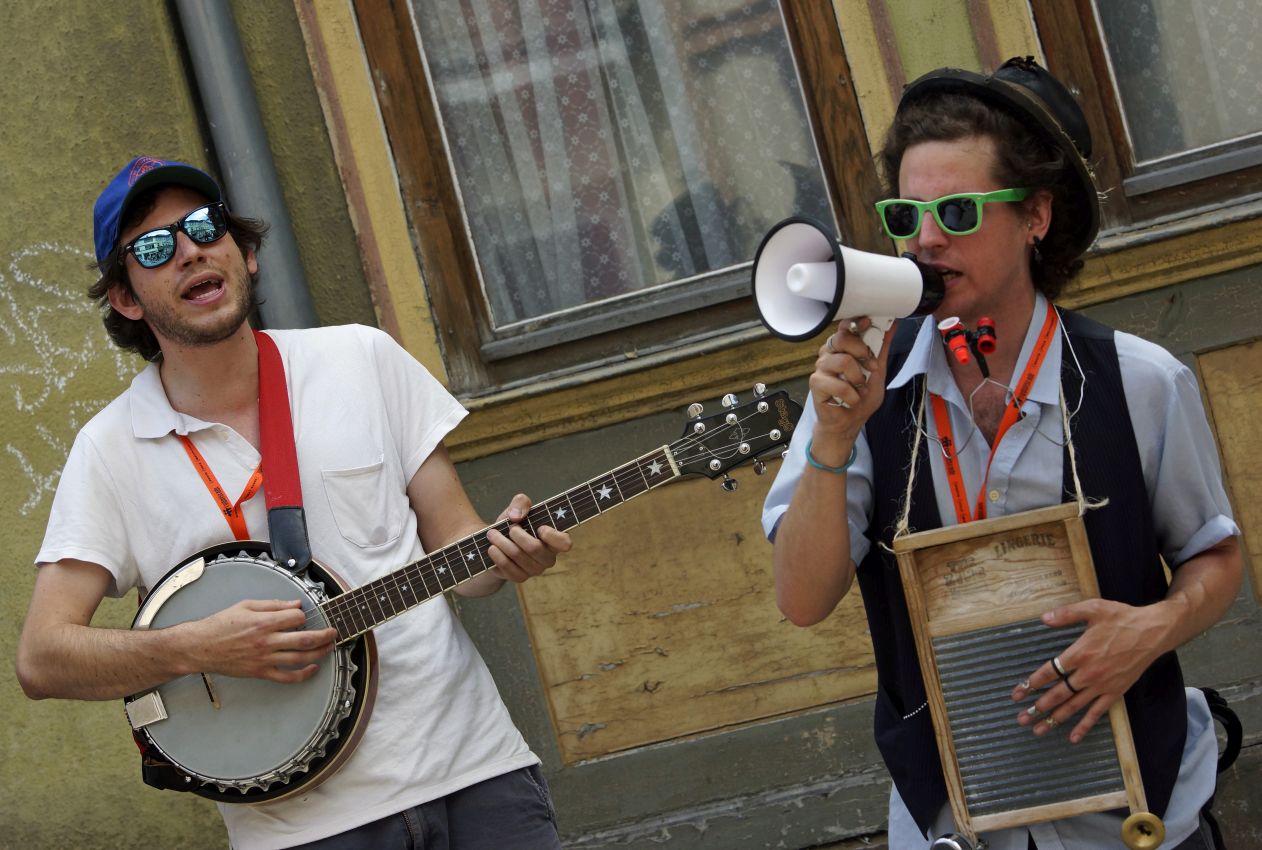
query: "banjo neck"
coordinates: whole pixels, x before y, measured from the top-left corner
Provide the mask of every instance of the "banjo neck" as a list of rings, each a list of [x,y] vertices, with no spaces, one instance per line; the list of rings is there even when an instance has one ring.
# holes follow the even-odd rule
[[[321,603],[327,622],[338,631],[338,644],[351,641],[374,628],[496,566],[489,556],[488,530],[495,529],[507,535],[512,523],[504,520],[444,547],[411,564]],[[664,446],[531,507],[519,524],[533,535],[543,524],[563,532],[596,517],[634,497],[673,480],[682,474],[670,446]]]

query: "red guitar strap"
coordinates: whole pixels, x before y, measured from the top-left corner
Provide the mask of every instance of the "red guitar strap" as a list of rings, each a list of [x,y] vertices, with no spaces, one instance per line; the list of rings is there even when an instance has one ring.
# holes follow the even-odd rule
[[[263,479],[272,552],[278,564],[296,572],[306,569],[312,559],[305,520],[289,399],[283,363],[274,341],[265,333],[254,331],[258,351],[260,431]]]

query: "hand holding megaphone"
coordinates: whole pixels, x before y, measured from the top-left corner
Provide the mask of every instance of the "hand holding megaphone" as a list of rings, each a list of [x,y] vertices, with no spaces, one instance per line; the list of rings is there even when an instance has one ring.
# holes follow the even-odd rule
[[[944,298],[944,284],[938,272],[907,254],[899,258],[842,247],[822,225],[806,217],[790,217],[775,225],[765,236],[755,257],[752,282],[755,303],[763,324],[776,336],[789,341],[809,340],[838,319],[868,317],[872,324],[861,336],[874,355],[879,355],[885,332],[897,318],[929,314]]]

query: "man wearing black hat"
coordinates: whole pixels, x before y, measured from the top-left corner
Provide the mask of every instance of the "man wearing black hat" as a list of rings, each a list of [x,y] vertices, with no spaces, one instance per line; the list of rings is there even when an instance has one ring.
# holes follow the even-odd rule
[[[934,71],[907,86],[881,155],[891,198],[876,205],[885,230],[942,275],[947,292],[932,321],[902,321],[875,358],[859,337],[867,323],[844,321],[820,349],[810,383],[812,398],[764,509],[764,527],[773,541],[778,604],[791,621],[806,626],[825,618],[859,578],[877,661],[876,739],[891,776],[890,847],[904,850],[954,830],[900,575],[888,548],[895,535],[1046,507],[1076,496],[1093,507],[1084,518],[1103,598],[1057,608],[1042,615],[1046,627],[1086,626],[1083,635],[1013,686],[1013,723],[1078,744],[1114,702],[1126,698],[1149,808],[1166,822],[1166,848],[1211,848],[1200,810],[1213,792],[1217,749],[1213,723],[1200,691],[1185,690],[1175,649],[1220,619],[1243,581],[1241,553],[1210,432],[1192,373],[1162,349],[1053,306],[1062,288],[1078,271],[1099,227],[1098,197],[1089,166],[1090,136],[1082,112],[1064,87],[1031,59],[1012,59],[991,77],[950,68]],[[1122,816],[1100,812],[984,834],[989,850],[1116,847]],[[935,323],[951,318],[974,330],[985,317],[998,331],[996,351],[986,356],[989,373],[946,354]]]
[[[92,289],[113,341],[151,361],[126,391],[90,421],[75,440],[54,500],[17,661],[18,680],[31,698],[119,699],[186,678],[204,680],[208,711],[220,708],[218,686],[230,678],[295,688],[334,666],[334,628],[308,628],[298,602],[246,598],[207,616],[160,628],[115,631],[89,625],[101,599],[138,587],[144,596],[192,554],[225,542],[267,539],[270,519],[258,491],[274,492],[260,472],[261,418],[261,349],[275,350],[284,369],[311,554],[355,588],[483,529],[441,442],[466,413],[432,376],[383,332],[357,326],[259,333],[249,327],[263,225],[231,214],[214,179],[184,163],[139,156],[122,169],[101,195],[95,208],[95,244],[101,278]],[[536,758],[512,723],[486,667],[447,604],[432,600],[375,628],[377,685],[370,715],[345,731],[360,736],[343,765],[321,782],[280,800],[220,806],[233,848],[330,847],[559,848],[553,809]],[[533,535],[520,524],[531,502],[518,494],[501,517],[511,528],[487,531],[489,567],[454,588],[463,595],[478,596],[543,573],[570,544],[569,536],[543,525]],[[297,781],[321,753],[307,750],[283,766]],[[230,736],[205,748],[217,756],[237,743]],[[166,720],[156,712],[131,720],[141,728]],[[325,730],[320,748],[342,745]],[[193,571],[191,584],[210,581]]]

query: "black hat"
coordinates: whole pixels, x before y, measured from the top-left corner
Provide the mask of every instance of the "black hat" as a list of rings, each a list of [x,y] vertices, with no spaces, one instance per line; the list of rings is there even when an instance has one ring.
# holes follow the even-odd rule
[[[940,68],[921,76],[906,87],[899,104],[900,111],[911,103],[936,94],[955,93],[973,97],[996,106],[1020,120],[1046,141],[1064,153],[1078,185],[1073,202],[1072,220],[1067,222],[1073,245],[1079,255],[1089,248],[1098,233],[1100,213],[1098,193],[1088,160],[1092,149],[1091,134],[1083,111],[1067,88],[1031,57],[1014,57],[1006,62],[990,76],[960,69]]]

